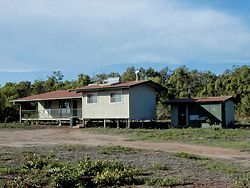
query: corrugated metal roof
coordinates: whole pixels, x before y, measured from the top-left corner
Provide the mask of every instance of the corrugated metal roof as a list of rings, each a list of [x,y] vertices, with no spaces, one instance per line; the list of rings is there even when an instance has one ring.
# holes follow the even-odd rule
[[[199,98],[198,97],[197,102],[223,102],[228,100],[234,97],[230,96],[220,96],[218,97],[213,97],[203,98]]]
[[[200,98],[183,98],[170,100],[166,103],[171,103],[169,104],[174,103],[200,103],[215,102],[224,102],[230,99],[235,99],[231,96],[216,96],[218,97],[214,97]]]
[[[119,83],[108,85],[90,85],[79,88],[77,88],[70,91],[74,91],[79,92],[89,91],[93,91],[104,90],[113,89],[128,88],[136,86],[145,84],[157,90],[164,90],[165,88],[151,81],[147,80],[140,80],[138,81],[131,81],[127,82]]]
[[[54,91],[41,94],[30,96],[22,98],[17,99],[12,101],[13,102],[19,102],[32,101],[47,100],[62,99],[77,98],[81,98],[82,96],[82,94],[80,93],[71,92],[67,90],[60,90],[58,91]]]
[[[128,82],[120,83],[109,85],[90,85],[68,91],[69,90],[64,90],[54,91],[36,95],[26,97],[17,99],[10,102],[20,102],[31,101],[48,100],[63,99],[76,98],[80,98],[82,97],[82,93],[80,92],[96,91],[108,89],[115,89],[124,88],[128,88],[140,85],[145,84],[155,89],[156,90],[164,90],[166,89],[161,86],[151,81],[139,80],[141,81],[132,81]]]

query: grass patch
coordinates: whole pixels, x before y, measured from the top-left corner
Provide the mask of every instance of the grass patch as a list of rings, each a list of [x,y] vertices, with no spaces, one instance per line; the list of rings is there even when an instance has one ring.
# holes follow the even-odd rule
[[[17,173],[18,170],[14,168],[6,167],[0,167],[0,175],[8,175]]]
[[[211,171],[227,173],[228,174],[236,174],[239,170],[240,169],[236,167],[236,166],[222,162],[213,160],[206,160],[208,161],[203,161],[201,164],[201,166]]]
[[[4,128],[11,129],[18,129],[16,128],[25,129],[36,129],[47,128],[50,126],[38,125],[33,125],[25,124],[21,123],[23,124],[17,123],[0,123],[0,129],[6,129]]]
[[[142,140],[160,142],[168,141],[171,142],[175,142],[195,144],[200,144],[204,145],[220,147],[231,148],[245,149],[250,148],[250,130],[242,129],[217,129],[219,130],[211,129],[192,128],[182,129],[167,129],[163,130],[141,129],[111,129],[93,128],[89,128],[82,131],[89,131],[94,133],[117,134],[124,135],[127,139],[132,141],[137,140]]]
[[[200,161],[200,165],[205,168],[211,171],[218,172],[222,172],[228,174],[235,174],[240,170],[237,167],[227,163],[215,160],[210,159],[205,157],[193,154],[183,152],[180,152],[173,154],[177,157],[194,160],[198,160]]]
[[[98,149],[98,153],[102,154],[106,154],[110,155],[119,153],[128,154],[134,154],[139,152],[143,150],[139,149],[137,149],[129,147],[117,146],[99,146]]]
[[[155,170],[169,170],[169,167],[163,164],[157,163],[156,163],[152,164],[152,166],[148,169]]]
[[[171,177],[169,178],[146,178],[145,180],[145,184],[149,186],[175,186],[182,185],[182,184],[179,177]]]
[[[184,158],[188,159],[197,160],[208,160],[208,158],[194,154],[192,154],[184,152],[178,152],[174,154],[176,157]]]
[[[73,151],[82,150],[86,149],[86,146],[85,145],[77,144],[67,144],[63,146],[67,151]]]

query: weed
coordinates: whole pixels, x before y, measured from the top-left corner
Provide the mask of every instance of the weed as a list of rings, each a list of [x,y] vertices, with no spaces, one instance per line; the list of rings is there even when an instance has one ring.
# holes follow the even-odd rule
[[[139,149],[137,149],[129,147],[115,146],[99,146],[98,148],[98,152],[101,154],[106,154],[110,155],[115,153],[119,153],[132,154],[137,153],[143,150]]]

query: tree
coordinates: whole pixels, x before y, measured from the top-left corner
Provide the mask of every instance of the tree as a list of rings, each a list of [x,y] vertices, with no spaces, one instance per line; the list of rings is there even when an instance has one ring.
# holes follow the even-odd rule
[[[41,80],[35,80],[33,84],[32,85],[32,94],[34,95],[44,93],[46,91],[45,86],[45,81]]]
[[[104,80],[108,79],[107,78],[107,74],[105,73],[99,73],[101,74],[96,74],[93,79],[94,82],[99,84],[103,84]]]
[[[90,83],[91,79],[88,75],[83,74],[79,74],[78,76],[77,85],[79,87],[88,85]]]
[[[130,66],[132,67],[128,67],[124,73],[122,74],[121,79],[123,82],[129,81],[133,81],[136,80],[136,76],[135,71],[136,71],[134,66]]]

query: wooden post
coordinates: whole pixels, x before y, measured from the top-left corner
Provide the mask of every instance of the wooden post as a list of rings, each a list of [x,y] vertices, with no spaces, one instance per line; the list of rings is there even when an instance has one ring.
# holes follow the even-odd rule
[[[19,119],[20,117],[19,122],[20,123],[22,123],[22,110],[21,105],[20,103],[19,112]]]
[[[127,119],[127,128],[130,129],[130,121],[131,120]]]
[[[85,127],[85,120],[83,118],[82,122],[82,126]]]
[[[119,129],[120,128],[119,123],[119,119],[117,119],[117,129]]]
[[[106,128],[106,119],[104,119],[104,128]]]

